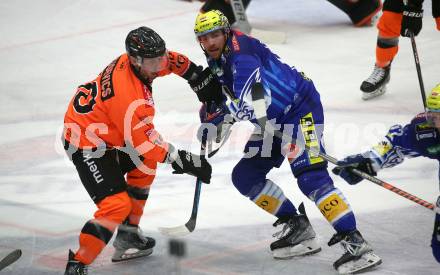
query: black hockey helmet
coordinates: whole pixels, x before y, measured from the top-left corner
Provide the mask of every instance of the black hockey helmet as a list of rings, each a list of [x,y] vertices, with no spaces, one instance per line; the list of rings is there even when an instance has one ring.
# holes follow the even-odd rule
[[[161,56],[165,53],[166,49],[165,42],[153,29],[143,26],[131,31],[130,31],[126,38],[125,42],[126,50],[129,55],[133,57],[149,58],[153,58]]]

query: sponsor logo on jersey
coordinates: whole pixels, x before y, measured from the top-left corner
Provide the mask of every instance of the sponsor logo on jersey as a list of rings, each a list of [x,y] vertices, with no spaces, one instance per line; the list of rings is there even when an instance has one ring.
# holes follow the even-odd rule
[[[232,37],[232,42],[233,50],[236,51],[240,51],[240,48],[239,43],[235,36]]]
[[[306,147],[312,149],[308,151],[308,156],[310,164],[314,164],[322,162],[324,162],[324,160],[319,156],[320,148],[319,140],[317,135],[314,122],[312,113],[311,112],[306,115],[302,117],[301,116],[300,123],[301,131],[303,135],[305,142]]]
[[[143,92],[144,98],[146,101],[146,103],[145,104],[150,106],[154,106],[154,101],[151,93],[148,86],[146,85],[144,85],[143,88]]]
[[[105,101],[113,97],[114,95],[114,91],[112,83],[112,78],[113,72],[119,59],[120,58],[116,58],[112,63],[107,66],[101,74],[100,84],[101,90],[101,101]]]
[[[129,63],[129,61],[128,60],[124,60],[124,61],[120,63],[118,67],[117,66],[116,70],[121,71],[125,69],[125,68]]]
[[[416,132],[420,132],[433,131],[434,129],[429,123],[425,122],[417,124],[416,125],[416,129],[415,127]]]

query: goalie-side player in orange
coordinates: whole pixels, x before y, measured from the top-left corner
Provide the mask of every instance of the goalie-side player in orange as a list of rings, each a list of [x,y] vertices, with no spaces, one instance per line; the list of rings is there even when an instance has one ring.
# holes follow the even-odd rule
[[[121,55],[112,62],[92,81],[79,86],[68,107],[64,121],[64,146],[68,155],[75,165],[82,183],[98,209],[91,220],[87,221],[81,231],[79,238],[79,248],[75,254],[70,249],[65,274],[87,274],[87,265],[92,263],[110,240],[117,226],[118,232],[114,242],[115,252],[111,261],[120,261],[150,255],[155,244],[155,240],[142,234],[138,226],[155,174],[157,163],[169,163],[177,174],[187,173],[196,176],[206,183],[210,183],[211,167],[204,157],[182,150],[177,150],[169,143],[165,142],[154,128],[153,121],[155,110],[152,94],[152,83],[155,78],[173,73],[190,81],[198,80],[201,70],[184,55],[167,50],[163,39],[153,29],[141,27],[130,32],[125,41],[127,53]]]

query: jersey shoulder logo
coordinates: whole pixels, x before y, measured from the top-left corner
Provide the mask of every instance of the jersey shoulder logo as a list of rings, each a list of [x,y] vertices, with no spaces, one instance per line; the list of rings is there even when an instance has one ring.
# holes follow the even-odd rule
[[[233,50],[236,52],[240,51],[240,46],[238,41],[236,37],[234,36],[233,35],[231,42],[232,42]]]

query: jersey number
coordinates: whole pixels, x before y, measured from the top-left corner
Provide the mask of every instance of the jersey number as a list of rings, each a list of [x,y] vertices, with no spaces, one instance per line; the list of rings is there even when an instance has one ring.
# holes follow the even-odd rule
[[[73,105],[76,112],[83,114],[84,114],[88,113],[92,111],[95,104],[96,104],[97,88],[97,83],[95,82],[91,82],[84,85],[79,86],[77,90],[77,93],[73,101]]]

